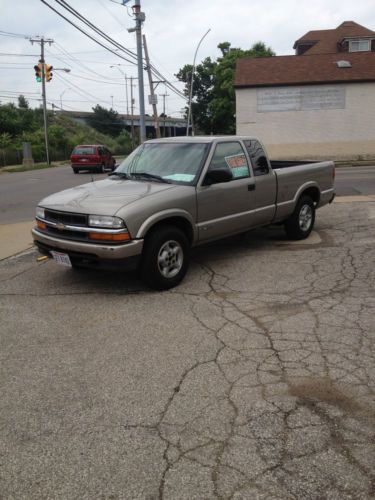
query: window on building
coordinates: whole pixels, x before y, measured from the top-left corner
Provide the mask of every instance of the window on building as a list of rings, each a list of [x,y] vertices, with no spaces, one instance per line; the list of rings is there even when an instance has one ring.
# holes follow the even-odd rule
[[[368,51],[370,50],[370,40],[352,40],[350,41],[349,42],[349,52],[353,52]]]

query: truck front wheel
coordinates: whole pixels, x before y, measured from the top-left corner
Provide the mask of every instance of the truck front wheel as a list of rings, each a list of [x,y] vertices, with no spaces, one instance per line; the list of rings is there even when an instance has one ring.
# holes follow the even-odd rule
[[[293,213],[289,219],[285,223],[285,228],[288,238],[295,240],[299,240],[307,238],[311,232],[314,226],[315,218],[315,206],[313,200],[308,196],[302,196],[297,203],[296,207]]]
[[[173,226],[166,225],[157,227],[146,237],[140,269],[142,280],[151,288],[159,290],[163,290],[171,288],[178,285],[185,276],[189,262],[189,243],[184,233],[179,229]]]

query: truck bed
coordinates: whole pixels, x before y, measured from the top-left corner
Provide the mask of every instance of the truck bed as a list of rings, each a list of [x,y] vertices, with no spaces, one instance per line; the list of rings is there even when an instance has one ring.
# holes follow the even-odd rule
[[[305,165],[310,164],[318,163],[318,161],[302,160],[303,161],[293,160],[270,160],[270,163],[273,170],[275,169],[279,169],[289,167]]]

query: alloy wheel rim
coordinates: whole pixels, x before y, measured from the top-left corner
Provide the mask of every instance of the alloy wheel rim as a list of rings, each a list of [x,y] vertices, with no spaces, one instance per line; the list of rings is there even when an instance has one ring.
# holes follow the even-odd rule
[[[173,240],[167,240],[161,247],[158,254],[157,260],[158,268],[163,277],[170,279],[176,276],[180,271],[182,267],[183,263],[183,250],[181,246],[177,241]]]
[[[299,215],[299,225],[302,231],[308,231],[312,223],[313,216],[313,212],[311,206],[309,205],[303,205],[301,208]]]

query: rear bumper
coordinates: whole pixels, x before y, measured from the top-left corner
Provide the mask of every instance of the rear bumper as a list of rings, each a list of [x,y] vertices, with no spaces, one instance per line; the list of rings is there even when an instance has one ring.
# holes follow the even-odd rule
[[[96,164],[98,163],[92,164],[89,163],[87,164],[82,163],[76,164],[71,163],[71,167],[74,169],[81,170],[89,170],[91,169],[96,170],[100,168],[101,168],[101,164]]]
[[[92,260],[98,262],[103,261],[111,261],[117,263],[135,257],[140,257],[143,249],[144,240],[140,239],[131,241],[125,244],[115,245],[105,245],[94,243],[86,243],[56,238],[46,235],[34,228],[31,232],[35,243],[43,254],[49,254],[51,250],[54,250],[66,253],[74,259],[80,257],[86,260]]]

